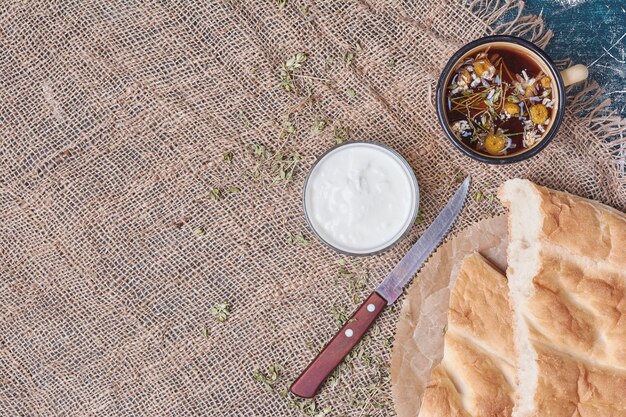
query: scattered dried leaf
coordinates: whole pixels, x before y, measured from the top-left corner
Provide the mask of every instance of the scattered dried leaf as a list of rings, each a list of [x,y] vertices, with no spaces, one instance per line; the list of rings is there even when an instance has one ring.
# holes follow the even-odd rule
[[[275,156],[273,161],[271,165],[271,171],[273,175],[273,183],[283,182],[287,182],[291,180],[293,176],[296,167],[301,160],[301,156],[296,152],[285,155],[279,152]]]
[[[485,196],[482,191],[478,190],[473,194],[473,197],[474,201],[479,202],[485,200]]]
[[[257,179],[262,178],[271,178],[272,183],[287,182],[291,180],[298,165],[302,159],[301,155],[297,152],[291,152],[287,153],[279,152],[275,153],[271,151],[263,144],[251,144],[249,149],[253,156],[261,160],[261,164],[255,170],[248,174],[246,174],[248,178]],[[289,128],[289,124],[284,130],[287,134],[291,134],[295,132],[295,127]]]
[[[312,134],[317,135],[318,135],[324,131],[327,126],[327,121],[323,120],[318,120],[320,121],[315,121],[312,126],[311,129]]]
[[[209,312],[218,322],[223,323],[227,320],[230,315],[230,305],[227,303],[218,303],[209,309]]]
[[[340,144],[346,142],[348,139],[349,141],[350,131],[348,127],[343,127],[340,122],[334,127],[333,132],[333,139],[335,143],[336,144]]]
[[[339,306],[333,305],[331,308],[331,314],[335,322],[338,326],[343,326],[348,320],[347,311],[345,307],[343,306]]]
[[[422,224],[424,220],[422,208],[420,207],[418,210],[418,211],[414,224],[417,225],[418,225]]]
[[[212,200],[217,201],[221,200],[223,199],[223,195],[221,191],[218,187],[213,187],[212,189],[211,187],[210,193],[209,195]]]
[[[352,51],[349,51],[344,54],[344,61],[346,66],[351,66],[353,63],[355,55],[354,54]]]
[[[290,240],[289,238],[290,243],[292,243],[301,246],[306,246],[309,244],[309,240],[305,238],[303,234],[300,232],[294,234],[290,234]]]
[[[275,383],[283,372],[285,368],[280,364],[276,364],[268,367],[269,368],[265,371],[258,369],[252,372],[252,377],[254,381],[262,383],[267,389],[272,389]]]
[[[296,87],[294,84],[294,75],[299,73],[303,63],[307,61],[308,55],[304,52],[299,52],[293,55],[282,64],[280,72],[280,80],[279,87],[289,92],[291,91],[295,91]]]
[[[279,135],[279,138],[282,139],[286,138],[287,136],[295,134],[297,132],[296,128],[292,122],[288,120],[285,124],[285,125],[282,129]]]

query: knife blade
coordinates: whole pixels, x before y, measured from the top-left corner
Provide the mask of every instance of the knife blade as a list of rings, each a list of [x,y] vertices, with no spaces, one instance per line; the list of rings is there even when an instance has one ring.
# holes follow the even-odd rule
[[[389,305],[395,302],[402,292],[404,287],[409,283],[415,274],[445,236],[457,217],[464,204],[469,187],[470,177],[468,176],[450,200],[428,228],[377,288],[376,292],[384,298]]]
[[[312,398],[329,375],[360,340],[382,312],[386,306],[395,302],[402,293],[403,289],[411,280],[445,236],[458,216],[464,204],[469,188],[470,176],[468,176],[429,227],[376,289],[361,305],[344,325],[293,383],[290,388],[291,393],[304,398]]]

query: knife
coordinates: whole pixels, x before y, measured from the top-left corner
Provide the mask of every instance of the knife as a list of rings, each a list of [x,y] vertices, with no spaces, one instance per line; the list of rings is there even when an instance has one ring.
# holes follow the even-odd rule
[[[464,204],[468,192],[471,176],[467,176],[460,187],[428,228],[370,296],[366,299],[345,324],[294,382],[290,387],[290,391],[299,397],[308,398],[314,397],[321,385],[343,359],[361,339],[387,305],[394,303],[402,293],[403,289],[410,281],[442,240],[458,216]]]

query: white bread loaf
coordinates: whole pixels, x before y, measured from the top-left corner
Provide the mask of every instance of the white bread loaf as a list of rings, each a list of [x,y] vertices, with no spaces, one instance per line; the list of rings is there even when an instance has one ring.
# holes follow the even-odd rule
[[[481,255],[474,253],[463,260],[458,276],[451,293],[447,329],[444,340],[444,354],[441,363],[432,370],[430,380],[425,391],[419,417],[444,417],[448,416],[461,417],[509,417],[513,408],[515,369],[511,306],[509,302],[506,278],[486,261]]]
[[[514,313],[515,343],[519,362],[518,375],[518,396],[513,413],[514,417],[542,416],[562,417],[626,417],[626,215],[602,204],[538,186],[527,180],[514,179],[506,182],[499,190],[499,198],[509,210],[508,280]]]

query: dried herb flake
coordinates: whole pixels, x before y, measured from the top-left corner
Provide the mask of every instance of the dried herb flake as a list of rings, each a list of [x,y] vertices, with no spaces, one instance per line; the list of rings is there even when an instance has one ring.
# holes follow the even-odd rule
[[[223,199],[223,195],[221,191],[218,187],[213,187],[212,189],[211,187],[210,193],[209,195],[212,200],[217,201],[221,200]]]
[[[473,194],[473,198],[476,202],[480,202],[484,200],[485,200],[485,196],[482,191],[478,190]]]
[[[417,225],[418,225],[422,224],[424,220],[422,208],[420,207],[418,210],[418,211],[414,224]]]
[[[302,246],[306,246],[309,244],[309,240],[305,238],[301,232],[297,232],[299,233],[291,234],[290,237],[290,242],[297,245]]]
[[[315,122],[314,122],[311,128],[311,132],[315,135],[319,135],[320,133],[324,131],[327,126],[327,122],[324,120],[320,120]]]
[[[227,303],[218,303],[209,309],[209,312],[218,322],[223,323],[229,318],[230,314],[230,305]]]
[[[353,64],[354,58],[354,53],[351,51],[349,51],[344,54],[344,61],[346,66],[350,66]]]
[[[344,127],[339,123],[334,127],[333,132],[333,139],[335,143],[336,144],[340,144],[345,142],[349,139],[350,133],[349,128],[345,127]]]
[[[279,87],[283,89],[288,92],[295,91],[296,87],[294,84],[294,76],[299,73],[303,63],[307,61],[308,55],[304,52],[300,52],[293,55],[282,64],[280,72],[280,80]]]

